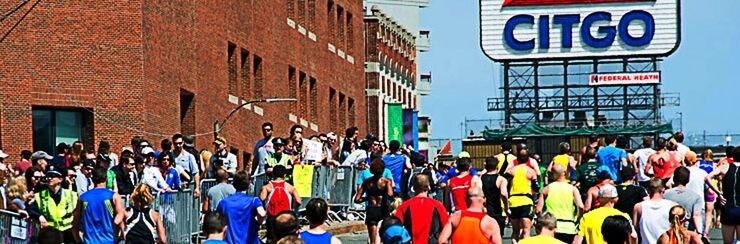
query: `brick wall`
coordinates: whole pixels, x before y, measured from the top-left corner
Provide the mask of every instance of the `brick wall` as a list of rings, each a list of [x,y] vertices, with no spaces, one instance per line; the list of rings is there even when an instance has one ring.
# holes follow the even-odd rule
[[[197,1],[142,1],[126,2],[107,0],[90,2],[42,2],[31,10],[31,2],[0,25],[0,31],[6,32],[30,9],[29,15],[0,43],[0,53],[4,54],[3,64],[0,68],[0,126],[0,139],[4,150],[16,155],[23,149],[32,148],[31,106],[84,107],[95,112],[95,140],[110,140],[115,148],[121,148],[134,135],[141,135],[158,145],[160,140],[181,130],[202,133],[212,130],[214,120],[221,120],[240,101],[260,97],[289,97],[288,71],[290,66],[316,80],[316,100],[319,116],[294,112],[295,122],[289,116],[291,104],[260,104],[241,109],[230,120],[222,132],[232,146],[242,152],[249,152],[260,135],[259,127],[265,121],[272,121],[278,135],[287,135],[290,126],[305,120],[307,136],[314,133],[310,128],[313,123],[320,133],[330,129],[329,88],[353,99],[357,118],[365,118],[363,53],[357,51],[364,34],[353,30],[345,39],[354,39],[353,50],[332,51],[328,46],[343,47],[331,36],[338,36],[336,27],[329,29],[328,18],[337,19],[336,15],[328,16],[327,3],[320,1],[316,4],[315,17],[308,17],[311,6],[305,6],[302,21],[314,22],[297,24],[298,11],[288,20],[289,2],[309,4],[314,1],[225,1],[219,2]],[[362,15],[362,0],[332,1],[355,16]],[[235,81],[229,94],[228,43],[235,45]],[[180,98],[181,90],[194,94],[191,106],[186,109],[188,116],[181,118]],[[197,149],[211,146],[212,135],[203,135],[196,138]],[[362,28],[362,18],[353,18],[351,24],[355,30]],[[357,126],[365,132],[365,120],[356,120]],[[260,60],[261,69],[255,74],[256,60]]]

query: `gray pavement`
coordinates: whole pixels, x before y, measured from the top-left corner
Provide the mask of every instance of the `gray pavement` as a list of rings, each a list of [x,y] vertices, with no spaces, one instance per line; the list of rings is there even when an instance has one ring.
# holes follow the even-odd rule
[[[344,244],[360,244],[367,243],[367,232],[361,232],[357,233],[345,234],[337,236],[342,242]],[[709,238],[711,243],[722,243],[722,238],[720,229],[711,229]],[[504,243],[511,243],[510,238],[511,232],[511,228],[508,228],[505,230]]]

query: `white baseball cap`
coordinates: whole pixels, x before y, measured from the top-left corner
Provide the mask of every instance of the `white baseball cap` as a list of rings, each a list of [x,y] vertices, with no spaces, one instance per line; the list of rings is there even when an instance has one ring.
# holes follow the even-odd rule
[[[0,151],[0,158],[4,159],[8,157],[9,157],[9,155],[5,153],[1,150]]]

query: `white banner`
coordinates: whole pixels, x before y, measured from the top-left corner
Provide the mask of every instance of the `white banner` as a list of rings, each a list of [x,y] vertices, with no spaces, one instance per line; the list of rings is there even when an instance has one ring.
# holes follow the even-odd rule
[[[593,86],[612,85],[621,85],[644,84],[659,84],[661,79],[660,72],[642,72],[640,73],[615,73],[595,74],[591,74],[589,78],[589,85]]]

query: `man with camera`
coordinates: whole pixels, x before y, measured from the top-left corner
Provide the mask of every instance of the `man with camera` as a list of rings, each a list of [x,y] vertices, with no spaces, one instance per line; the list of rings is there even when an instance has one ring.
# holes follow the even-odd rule
[[[226,139],[220,136],[215,139],[213,143],[216,148],[216,152],[214,154],[210,159],[210,163],[209,178],[215,177],[214,176],[215,169],[220,167],[227,171],[229,175],[233,175],[236,173],[237,163],[237,157],[233,154],[228,151],[228,147]]]

